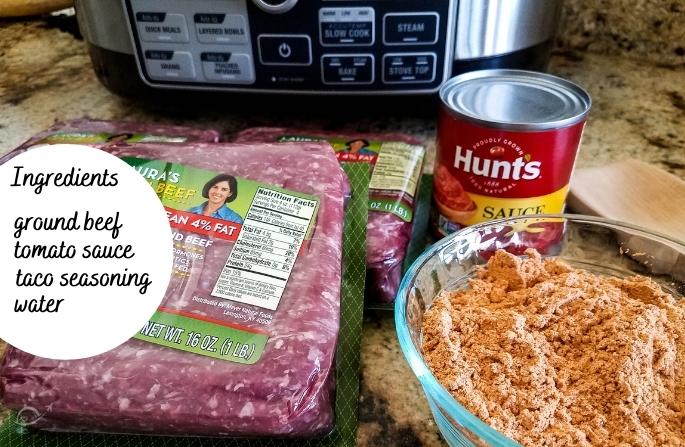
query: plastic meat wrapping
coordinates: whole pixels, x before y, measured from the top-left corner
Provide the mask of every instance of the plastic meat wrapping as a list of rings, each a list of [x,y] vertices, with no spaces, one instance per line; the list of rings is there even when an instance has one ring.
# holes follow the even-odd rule
[[[0,158],[0,165],[19,152],[23,151],[32,146],[42,144],[79,144],[99,147],[117,144],[123,142],[138,143],[136,142],[177,144],[199,142],[218,142],[220,138],[220,132],[210,129],[199,129],[190,127],[150,123],[144,123],[120,121],[92,120],[84,118],[56,124],[32,137],[12,152]]]
[[[45,140],[53,142],[65,142],[59,139],[66,139],[70,143],[77,143],[79,139],[87,143],[90,138],[102,143],[128,142],[133,143],[141,142],[172,143],[219,142],[220,135],[218,131],[211,129],[199,129],[191,127],[151,123],[145,123],[121,121],[91,120],[84,118],[56,124],[45,131],[36,135],[29,140],[30,145],[38,144]]]
[[[327,143],[233,145],[196,143],[184,145],[141,144],[108,146],[105,150],[118,156],[164,161],[233,175],[317,197],[319,201],[318,213],[310,239],[298,256],[279,304],[268,327],[268,340],[258,361],[253,364],[242,364],[181,351],[134,338],[108,353],[82,360],[57,361],[38,358],[10,347],[0,368],[0,396],[4,405],[17,411],[29,406],[43,416],[33,425],[43,430],[212,436],[310,437],[328,433],[334,427],[334,359],[339,328],[345,176]],[[231,322],[224,309],[207,305],[199,298],[208,298],[234,244],[205,235],[214,241],[189,267],[187,276],[173,276],[162,305],[171,312],[180,311],[204,318]],[[241,326],[254,329],[262,327],[257,322],[240,321]],[[264,312],[263,308],[240,303],[240,309]]]
[[[400,217],[394,213],[375,209],[370,207],[367,228],[367,298],[385,303],[394,301],[402,276],[403,263],[412,234],[412,221]],[[378,154],[364,148],[373,146],[380,147],[391,142],[401,142],[412,146],[415,157],[407,163],[404,173],[406,180],[421,172],[425,150],[420,140],[403,134],[339,132],[329,132],[318,130],[288,128],[258,127],[241,131],[234,141],[243,143],[252,142],[276,142],[326,140],[334,144],[339,161],[344,163],[359,161],[373,163]],[[405,202],[413,212],[415,206],[416,185],[410,194],[403,193],[387,196],[387,200],[382,200],[385,193],[374,189],[372,184],[369,191],[372,203],[375,194],[384,202],[392,201]],[[367,144],[359,151],[362,157],[350,157],[343,146],[354,141],[360,141]]]

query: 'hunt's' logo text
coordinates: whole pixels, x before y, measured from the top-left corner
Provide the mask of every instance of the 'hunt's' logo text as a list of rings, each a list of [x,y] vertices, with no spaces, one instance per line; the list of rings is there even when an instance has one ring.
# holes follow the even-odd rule
[[[508,180],[534,180],[540,176],[541,161],[526,161],[525,157],[520,156],[512,161],[496,159],[481,158],[480,156],[474,156],[472,150],[467,150],[464,152],[462,147],[457,145],[455,150],[454,167],[468,173],[493,179]]]

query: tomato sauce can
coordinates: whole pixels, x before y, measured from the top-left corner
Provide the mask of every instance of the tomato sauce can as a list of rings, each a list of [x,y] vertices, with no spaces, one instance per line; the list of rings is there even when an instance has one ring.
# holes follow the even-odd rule
[[[440,88],[441,108],[439,116],[433,198],[432,225],[436,235],[443,236],[470,225],[500,218],[526,215],[561,213],[563,209],[585,122],[591,106],[590,96],[584,89],[564,79],[544,73],[519,70],[494,69],[470,72],[450,79]]]

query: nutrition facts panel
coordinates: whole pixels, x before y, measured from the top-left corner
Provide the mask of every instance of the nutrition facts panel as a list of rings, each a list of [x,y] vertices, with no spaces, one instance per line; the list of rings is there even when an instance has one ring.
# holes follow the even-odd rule
[[[259,187],[256,193],[245,218],[242,229],[214,288],[211,295],[272,310],[276,310],[303,242],[307,236],[318,209],[318,201],[313,198],[304,198],[264,187]]]

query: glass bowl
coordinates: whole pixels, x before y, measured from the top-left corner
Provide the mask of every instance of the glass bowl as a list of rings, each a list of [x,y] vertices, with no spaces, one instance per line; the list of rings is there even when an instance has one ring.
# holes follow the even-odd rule
[[[439,241],[416,260],[407,272],[400,286],[395,304],[395,322],[400,344],[406,359],[422,386],[440,432],[450,446],[519,446],[516,442],[500,433],[469,412],[438,382],[424,362],[421,353],[421,325],[424,312],[441,291],[463,288],[474,275],[476,267],[484,264],[497,248],[519,255],[529,248],[536,248],[544,257],[553,256],[560,258],[572,266],[585,269],[596,274],[624,277],[638,274],[652,278],[676,298],[685,297],[685,244],[665,236],[630,224],[581,215],[537,215],[498,220],[466,228]]]

